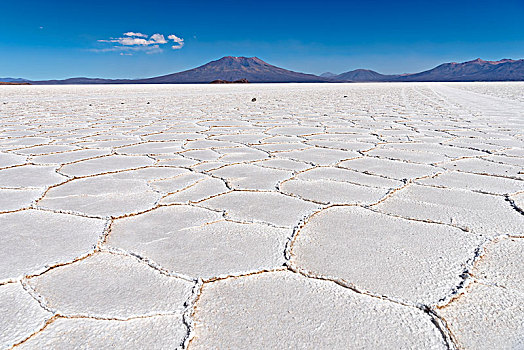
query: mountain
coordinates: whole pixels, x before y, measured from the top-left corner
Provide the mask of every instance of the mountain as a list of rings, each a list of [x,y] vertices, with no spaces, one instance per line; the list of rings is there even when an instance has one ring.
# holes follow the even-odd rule
[[[0,78],[0,82],[6,82],[21,83],[28,82],[30,81],[22,78],[13,78],[7,77],[5,78]]]
[[[250,82],[255,83],[275,83],[308,82],[328,82],[332,80],[311,74],[300,73],[271,65],[256,57],[237,57],[227,56],[192,69],[176,73],[151,78],[131,80],[105,79],[77,78],[72,78],[64,80],[53,80],[33,82],[35,84],[123,84],[127,83],[132,84],[165,84],[188,83],[209,83],[216,80],[231,81],[235,81],[245,79]]]
[[[242,79],[246,79],[250,82],[255,83],[294,82],[325,82],[329,80],[315,75],[296,72],[277,67],[269,64],[256,57],[237,57],[227,56],[215,61],[210,62],[199,67],[181,72],[152,78],[139,80],[140,83],[208,83],[214,80],[218,80],[233,81]]]
[[[479,58],[478,59],[461,63],[454,62],[442,64],[432,69],[418,73],[404,75],[394,78],[393,81],[524,81],[524,59],[517,60],[507,59],[503,59],[499,61],[485,61]]]
[[[371,82],[388,81],[397,77],[396,75],[384,75],[374,71],[365,69],[358,69],[342,73],[331,78],[339,81],[343,81],[364,82]]]

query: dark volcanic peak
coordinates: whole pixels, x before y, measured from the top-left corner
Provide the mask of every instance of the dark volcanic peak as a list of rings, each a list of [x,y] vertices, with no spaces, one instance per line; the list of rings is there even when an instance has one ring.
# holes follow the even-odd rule
[[[239,57],[227,56],[217,60],[213,61],[196,68],[181,72],[153,78],[139,80],[136,82],[151,83],[208,83],[215,80],[236,81],[234,80],[246,79],[250,82],[259,83],[282,82],[325,82],[329,80],[314,75],[296,72],[277,67],[269,64],[256,57]]]
[[[314,75],[296,72],[271,65],[256,57],[241,57],[227,56],[192,69],[162,76],[144,79],[128,80],[121,79],[117,80],[106,79],[72,78],[64,80],[56,80],[33,82],[37,84],[148,84],[207,83],[218,80],[225,81],[231,81],[246,80],[253,83],[268,83],[275,82],[279,83],[304,82],[328,82],[332,80]]]

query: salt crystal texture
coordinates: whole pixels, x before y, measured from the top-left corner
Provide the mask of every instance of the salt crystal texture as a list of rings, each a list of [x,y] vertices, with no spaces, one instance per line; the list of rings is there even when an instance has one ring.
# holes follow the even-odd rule
[[[524,348],[522,251],[524,238],[524,82],[442,83],[155,85],[0,86],[0,324],[0,348],[58,349],[293,348],[441,349]]]

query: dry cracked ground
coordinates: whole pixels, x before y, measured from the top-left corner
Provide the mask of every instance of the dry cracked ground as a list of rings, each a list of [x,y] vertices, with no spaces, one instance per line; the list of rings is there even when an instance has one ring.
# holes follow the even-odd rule
[[[116,348],[159,349],[263,349],[275,348],[344,349],[524,349],[524,99],[524,83],[408,84],[332,84],[217,86],[77,86],[55,87],[14,86],[0,87],[0,347],[30,349]]]

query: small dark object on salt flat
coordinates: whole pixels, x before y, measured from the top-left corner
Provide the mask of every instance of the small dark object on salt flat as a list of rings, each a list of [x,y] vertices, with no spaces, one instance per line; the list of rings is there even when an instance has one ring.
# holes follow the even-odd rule
[[[213,81],[209,83],[212,84],[235,84],[244,83],[248,83],[250,82],[246,79],[241,79],[233,81],[230,81],[218,79]]]
[[[256,98],[252,98],[251,102],[256,102]]]

